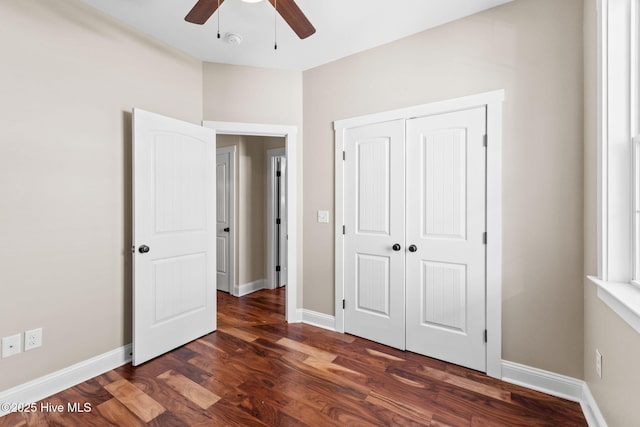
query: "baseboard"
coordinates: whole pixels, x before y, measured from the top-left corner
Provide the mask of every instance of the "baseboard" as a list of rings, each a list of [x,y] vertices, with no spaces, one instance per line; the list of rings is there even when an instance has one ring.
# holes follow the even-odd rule
[[[305,309],[301,309],[300,317],[304,323],[326,329],[333,331],[335,331],[335,317],[333,316]]]
[[[607,427],[607,424],[599,409],[597,404],[591,393],[587,383],[578,379],[512,362],[506,361],[502,361],[502,380],[511,383],[535,390],[554,396],[580,403],[584,415],[590,427]]]
[[[607,424],[586,382],[583,385],[582,398],[580,403],[587,422],[590,427],[607,427]]]
[[[502,380],[511,383],[519,385],[551,395],[576,402],[580,402],[582,398],[583,381],[570,377],[516,363],[502,360]]]
[[[31,403],[36,402],[99,375],[123,365],[131,361],[131,343],[121,347],[36,379],[4,391],[0,393],[0,402],[19,403]],[[0,409],[0,417],[5,415],[9,412]]]
[[[265,278],[243,284],[240,285],[236,285],[236,296],[240,297],[251,293],[266,288],[267,283]]]

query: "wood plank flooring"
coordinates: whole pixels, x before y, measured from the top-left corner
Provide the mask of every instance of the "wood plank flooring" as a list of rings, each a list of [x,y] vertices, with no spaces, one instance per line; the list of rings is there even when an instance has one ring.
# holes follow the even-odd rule
[[[302,324],[284,323],[284,289],[273,291],[264,290],[241,298],[235,298],[223,293],[218,294],[218,331],[197,340],[136,368],[128,364],[59,393],[36,404],[64,405],[63,412],[12,413],[0,419],[0,426],[374,426],[586,426],[579,404],[549,396],[496,380],[478,372],[414,354],[400,351],[353,336],[341,334]],[[73,413],[68,410],[68,403],[90,404],[90,412]]]

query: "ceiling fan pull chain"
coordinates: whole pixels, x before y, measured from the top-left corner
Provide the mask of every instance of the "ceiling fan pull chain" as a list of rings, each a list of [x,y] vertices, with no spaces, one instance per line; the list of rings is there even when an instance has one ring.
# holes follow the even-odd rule
[[[274,50],[277,50],[278,46],[277,45],[277,0],[275,0],[274,5]]]
[[[220,31],[220,0],[218,0],[218,6],[217,27],[217,38],[219,39],[221,38]]]

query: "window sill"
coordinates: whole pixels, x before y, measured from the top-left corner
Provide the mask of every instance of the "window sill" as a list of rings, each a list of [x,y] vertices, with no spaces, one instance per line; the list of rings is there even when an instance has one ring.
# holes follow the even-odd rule
[[[597,287],[597,296],[605,303],[617,314],[621,317],[633,328],[640,334],[640,288],[628,283],[608,282],[589,275],[588,279],[594,283]]]

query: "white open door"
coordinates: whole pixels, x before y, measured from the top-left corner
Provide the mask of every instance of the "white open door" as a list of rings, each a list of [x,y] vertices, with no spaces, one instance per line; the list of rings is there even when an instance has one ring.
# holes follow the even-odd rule
[[[133,113],[133,305],[133,365],[137,365],[215,330],[216,326],[216,252],[215,168],[216,154],[215,131],[141,110],[135,109]]]
[[[485,317],[485,246],[483,237],[485,230],[485,182],[486,158],[484,140],[486,130],[485,107],[415,119],[407,120],[406,169],[407,195],[406,231],[408,250],[406,254],[406,288],[407,302],[406,349],[414,352],[486,372]]]
[[[234,166],[235,158],[235,146],[231,146],[217,149],[216,174],[216,206],[217,260],[216,264],[217,272],[217,289],[226,292],[231,292],[232,276],[232,269],[235,267],[231,261],[233,258],[232,250],[234,247],[233,241],[232,226],[233,222],[232,217],[235,211],[233,204],[232,190],[234,187],[233,182],[235,178]]]
[[[347,130],[345,136],[345,159],[344,163],[345,189],[345,235],[344,239],[345,255],[344,265],[345,319],[345,331],[349,333],[401,349],[405,349],[405,268],[404,243],[405,239],[404,142],[405,120],[397,120]]]
[[[287,271],[287,231],[288,227],[287,220],[287,205],[286,182],[286,156],[280,156],[277,161],[278,168],[277,179],[277,214],[280,219],[280,223],[277,227],[278,233],[277,243],[278,259],[277,263],[280,267],[280,271],[278,272],[277,287],[281,287],[286,285]]]

